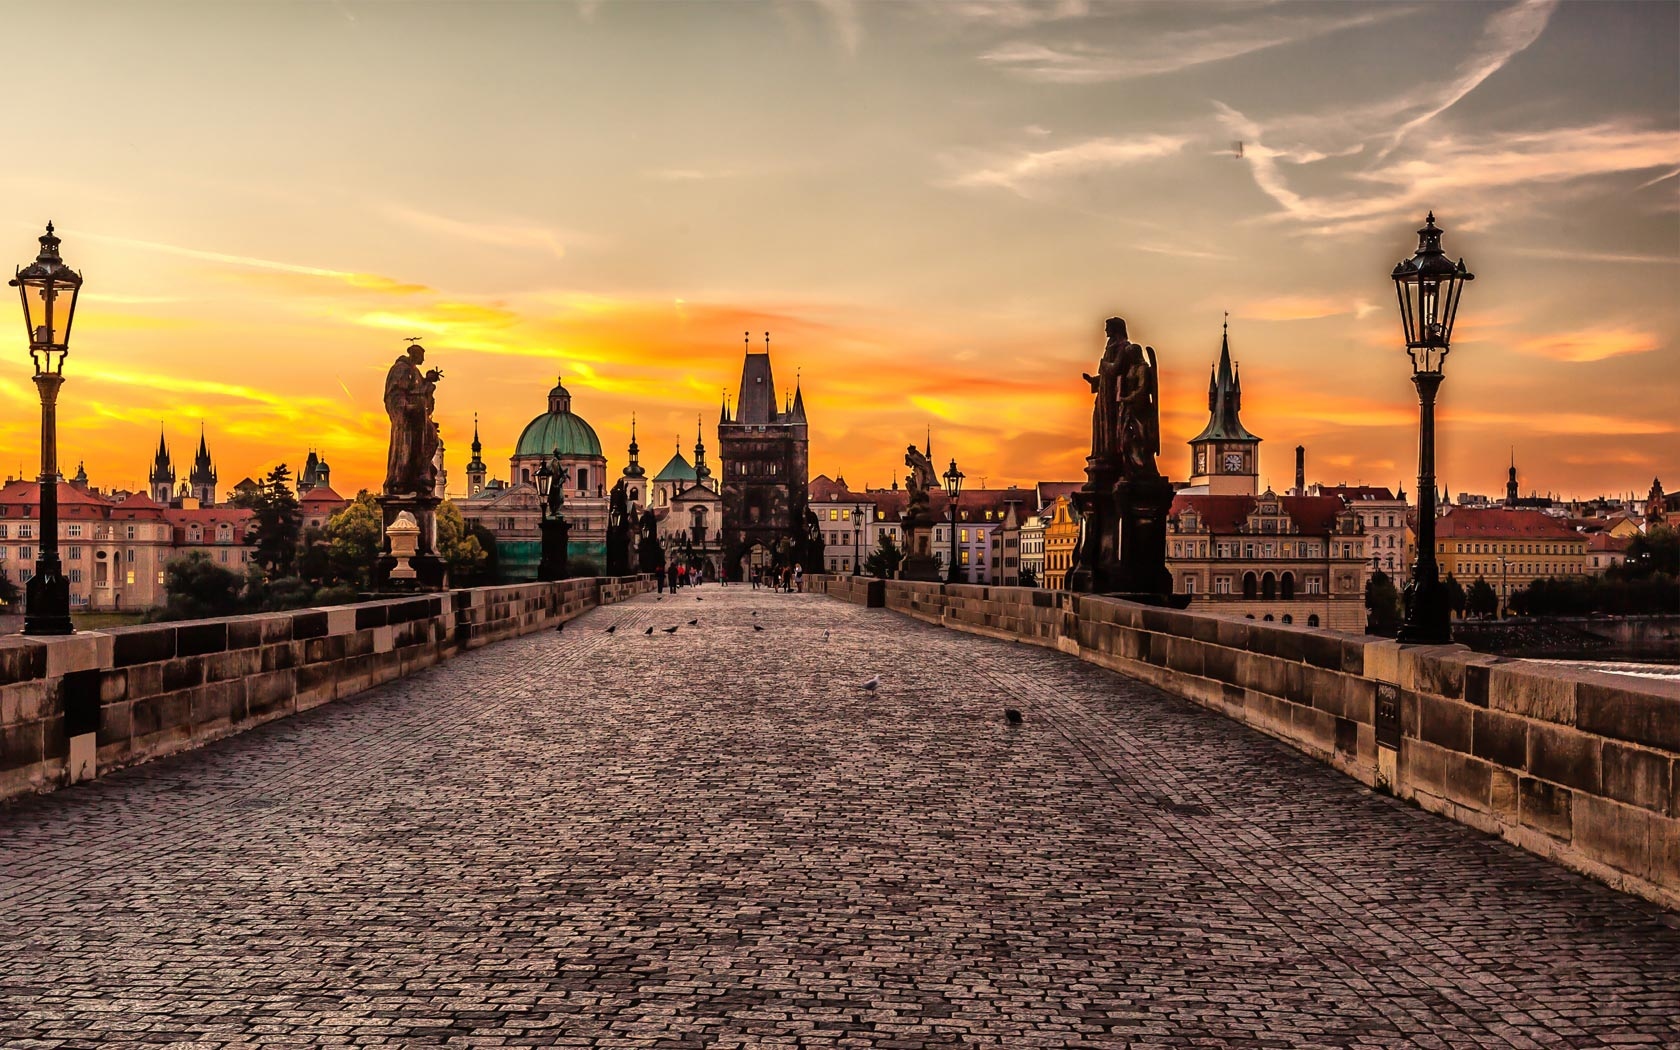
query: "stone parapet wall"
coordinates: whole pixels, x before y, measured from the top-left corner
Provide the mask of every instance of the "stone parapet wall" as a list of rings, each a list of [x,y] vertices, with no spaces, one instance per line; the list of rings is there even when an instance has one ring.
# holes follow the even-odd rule
[[[209,620],[152,624],[52,638],[13,636],[0,639],[0,799],[53,788],[190,747],[356,693],[425,668],[467,650],[555,625],[598,605],[612,604],[654,588],[653,576],[637,576],[475,588],[332,607]]]
[[[885,607],[925,621],[981,635],[1053,647],[1154,685],[1271,735],[1361,781],[1667,907],[1680,909],[1680,682],[1580,671],[1473,652],[1462,646],[1401,646],[1389,640],[1035,589],[884,581]],[[831,576],[807,580],[810,589],[856,601],[856,586],[836,586]]]

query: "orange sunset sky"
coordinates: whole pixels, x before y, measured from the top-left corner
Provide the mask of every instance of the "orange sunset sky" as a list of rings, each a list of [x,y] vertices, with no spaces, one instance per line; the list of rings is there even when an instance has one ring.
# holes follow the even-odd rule
[[[559,372],[619,470],[633,412],[651,470],[703,423],[712,449],[721,391],[738,383],[743,331],[771,332],[779,383],[801,374],[812,425],[811,470],[880,486],[901,472],[902,447],[932,425],[936,452],[991,486],[1081,476],[1090,398],[1079,376],[1100,355],[1102,318],[1119,313],[1163,361],[1163,471],[1183,478],[1226,310],[1265,483],[1290,485],[1294,444],[1308,446],[1309,479],[1415,486],[1416,407],[1387,275],[1430,207],[1478,279],[1467,291],[1442,397],[1439,476],[1455,492],[1499,493],[1514,445],[1525,491],[1643,494],[1655,474],[1680,487],[1680,296],[1680,4],[1366,4],[855,2],[806,3],[98,3],[10,10],[12,39],[51,43],[17,71],[29,104],[14,107],[0,221],[14,266],[29,261],[49,217],[86,281],[60,406],[61,461],[101,486],[141,487],[161,422],[183,474],[202,419],[225,486],[320,448],[342,493],[381,482],[386,434],[381,378],[407,336],[420,336],[445,374],[438,405],[453,490],[461,488],[475,411],[496,474]],[[17,311],[9,366],[0,367],[0,447],[7,473],[37,471],[38,409]]]

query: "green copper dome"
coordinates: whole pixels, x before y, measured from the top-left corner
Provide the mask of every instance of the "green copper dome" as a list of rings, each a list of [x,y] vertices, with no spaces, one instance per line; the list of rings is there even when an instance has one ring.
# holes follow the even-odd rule
[[[593,457],[604,457],[601,444],[593,428],[585,421],[570,411],[571,396],[562,384],[558,384],[549,394],[549,411],[533,419],[524,429],[520,437],[514,454],[518,456],[551,454],[557,449],[560,456]]]

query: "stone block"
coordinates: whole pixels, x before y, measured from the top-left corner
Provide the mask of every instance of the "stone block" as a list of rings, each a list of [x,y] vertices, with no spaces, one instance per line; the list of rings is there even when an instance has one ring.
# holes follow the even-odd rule
[[[175,644],[176,630],[173,626],[147,625],[128,628],[120,628],[109,632],[113,642],[112,667],[120,667],[164,661],[175,656]]]
[[[1488,708],[1561,725],[1574,725],[1576,720],[1575,682],[1567,678],[1542,673],[1531,664],[1514,661],[1488,667]]]
[[[1633,688],[1620,688],[1581,681],[1576,687],[1576,723],[1581,729],[1604,736],[1671,752],[1680,752],[1680,700]]]
[[[56,702],[56,693],[49,688],[49,682],[42,678],[0,687],[0,725],[12,725],[35,722],[46,716],[49,710]]]
[[[1647,877],[1658,885],[1672,889],[1680,886],[1680,819],[1666,819],[1658,818],[1653,820],[1650,829],[1651,836],[1650,851],[1651,859]]]
[[[45,646],[39,640],[18,635],[0,637],[0,686],[45,676],[46,660]]]
[[[317,610],[324,613],[327,619],[327,636],[337,636],[350,634],[356,630],[356,616],[357,606],[332,606]]]
[[[344,659],[345,647],[345,635],[332,635],[323,637],[311,638],[304,643],[304,664],[335,662]]]
[[[191,699],[187,692],[172,692],[131,702],[131,737],[138,747],[143,741],[149,742],[161,736],[189,734],[191,726]]]
[[[1601,749],[1602,793],[1613,799],[1664,815],[1677,815],[1670,809],[1672,788],[1671,777],[1674,760],[1663,754],[1606,740]]]
[[[176,656],[186,657],[225,652],[228,646],[228,630],[226,622],[214,621],[186,623],[176,628]]]
[[[289,710],[296,690],[295,673],[290,669],[255,674],[245,681],[247,712],[250,719],[261,719]]]
[[[283,642],[275,644],[265,644],[260,651],[261,660],[260,671],[267,672],[290,668],[298,663],[302,642]]]
[[[1399,784],[1404,795],[1420,791],[1442,798],[1446,798],[1447,766],[1446,762],[1449,752],[1426,742],[1408,737],[1403,737],[1398,752],[1398,766]]]
[[[1344,717],[1338,717],[1335,721],[1335,752],[1347,756],[1356,756],[1358,752],[1359,738],[1359,724],[1352,720]]]
[[[127,680],[126,692],[130,700],[140,699],[163,692],[163,663],[151,663],[128,667],[124,672]]]
[[[263,642],[264,618],[255,616],[232,617],[226,621],[227,631],[227,649],[233,650],[258,648]]]
[[[43,723],[38,721],[0,727],[0,770],[12,770],[37,764],[45,759]]]
[[[1201,677],[1204,672],[1204,644],[1187,637],[1168,636],[1166,640],[1166,665],[1176,672]]]
[[[1315,667],[1337,672],[1341,671],[1343,658],[1343,641],[1338,635],[1302,629],[1298,631],[1273,628],[1269,633],[1276,633],[1279,655],[1289,652],[1299,653],[1296,658]]]
[[[1438,652],[1417,652],[1413,654],[1414,666],[1414,687],[1418,692],[1458,700],[1463,697],[1465,664],[1456,655]]]
[[[1453,802],[1484,812],[1490,810],[1491,780],[1492,766],[1467,754],[1453,752],[1445,756],[1445,783],[1446,797]]]
[[[1522,825],[1563,841],[1569,841],[1572,836],[1572,813],[1574,793],[1567,788],[1530,777],[1521,777],[1518,784],[1519,819]]]
[[[1238,677],[1240,662],[1246,658],[1246,654],[1217,644],[1203,644],[1203,675],[1227,683],[1236,684],[1243,680]]]
[[[91,670],[110,666],[113,644],[110,636],[99,632],[82,632],[71,636],[44,638],[46,656],[45,677],[55,678],[80,671]]]
[[[1328,757],[1335,749],[1337,734],[1337,718],[1333,714],[1300,704],[1292,704],[1291,709],[1292,738],[1300,743]]]
[[[1219,644],[1227,648],[1246,652],[1250,651],[1249,640],[1251,634],[1248,624],[1239,620],[1217,617],[1217,635]]]
[[[275,614],[261,617],[262,631],[262,644],[266,646],[290,642],[294,640],[294,617],[290,614]]]
[[[262,664],[261,649],[247,648],[217,653],[203,658],[206,683],[218,682],[243,678],[259,672]]]
[[[1343,716],[1367,726],[1375,725],[1375,706],[1376,682],[1366,678],[1343,675],[1341,681],[1343,696]]]
[[[128,672],[123,670],[105,670],[100,672],[100,686],[99,695],[100,703],[104,704],[122,701],[128,699]]]
[[[1304,665],[1298,668],[1301,679],[1301,690],[1298,700],[1338,717],[1346,717],[1344,687],[1346,677],[1338,672],[1325,669],[1316,665]]]
[[[1650,867],[1651,821],[1647,812],[1612,801],[1577,792],[1572,803],[1572,845],[1590,859],[1630,874],[1643,875]]]
[[[1400,685],[1399,675],[1400,669],[1400,646],[1392,640],[1363,642],[1363,675],[1371,680]]]
[[[1528,721],[1517,716],[1477,708],[1473,710],[1473,738],[1472,753],[1477,757],[1511,770],[1526,771]]]
[[[126,746],[132,735],[132,715],[130,702],[122,701],[102,705],[100,709],[100,719],[97,731],[97,744],[102,747],[111,744],[121,744]]]
[[[170,659],[162,664],[162,692],[170,693],[198,686],[204,682],[205,665],[206,661],[201,657]]]
[[[325,637],[328,633],[328,615],[323,611],[312,610],[291,613],[291,638],[298,640],[304,640]]]
[[[1520,823],[1519,783],[1521,779],[1520,775],[1510,770],[1498,767],[1490,767],[1489,810],[1497,816],[1506,825],[1515,826]]]
[[[389,604],[382,602],[370,602],[357,605],[355,609],[355,630],[360,631],[386,626],[389,622]]]
[[[353,659],[371,654],[375,647],[375,629],[359,629],[354,632],[344,636],[344,654],[346,659]]]
[[[1474,709],[1465,704],[1421,691],[1416,694],[1418,711],[1418,736],[1425,741],[1450,750],[1466,754],[1471,752],[1473,731],[1472,714]]]
[[[1533,775],[1591,794],[1598,794],[1601,784],[1600,751],[1601,741],[1597,738],[1567,727],[1557,727],[1542,723],[1530,723],[1528,731],[1528,769]]]
[[[190,703],[192,728],[195,736],[215,733],[246,720],[245,687],[243,680],[219,682],[205,685],[189,691],[187,695]]]

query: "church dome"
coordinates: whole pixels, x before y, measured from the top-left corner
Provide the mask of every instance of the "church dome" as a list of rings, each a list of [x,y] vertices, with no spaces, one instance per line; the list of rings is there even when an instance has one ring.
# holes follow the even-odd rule
[[[551,455],[557,448],[559,456],[588,457],[604,457],[601,444],[593,428],[584,420],[570,411],[571,396],[562,383],[558,383],[548,394],[549,410],[534,418],[522,431],[514,455],[519,456]]]

